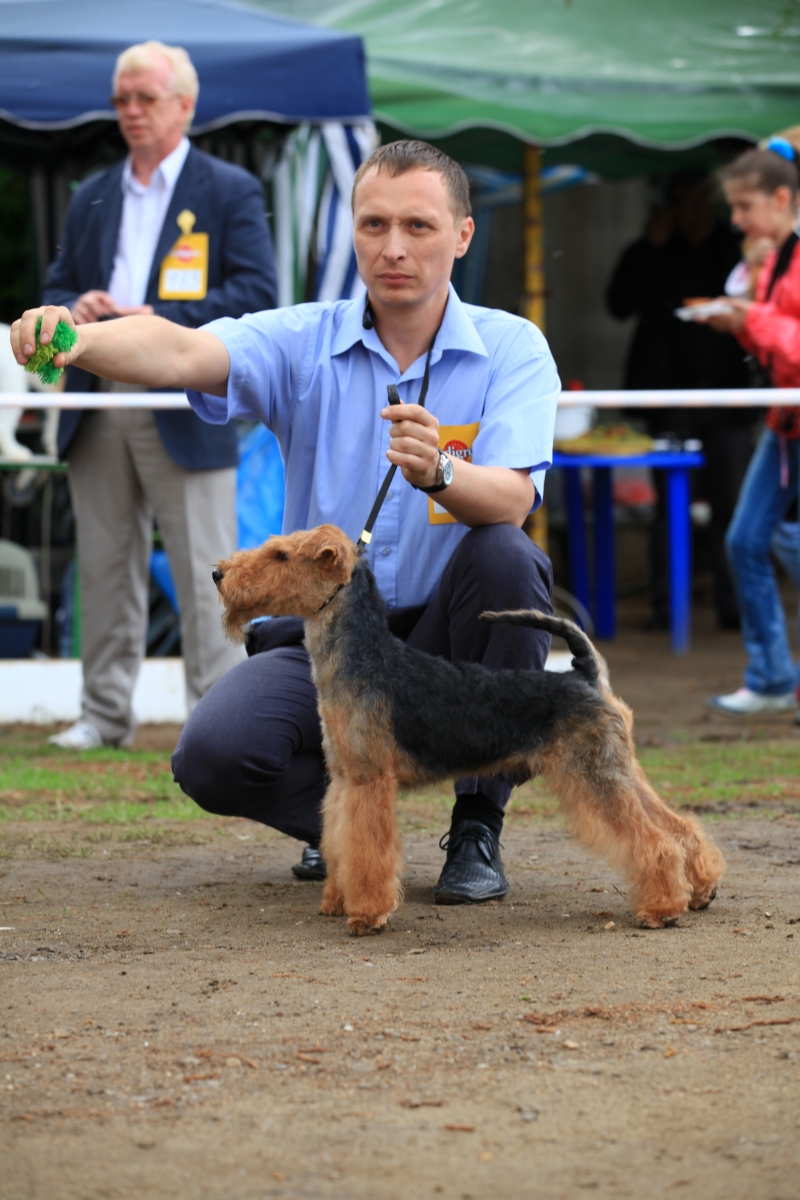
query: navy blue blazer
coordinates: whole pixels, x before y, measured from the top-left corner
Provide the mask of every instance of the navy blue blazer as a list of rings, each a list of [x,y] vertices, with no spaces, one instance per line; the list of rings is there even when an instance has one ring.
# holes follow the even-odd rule
[[[261,185],[250,173],[191,147],[177,182],[154,255],[145,299],[157,314],[184,326],[197,327],[224,315],[234,317],[275,307],[277,289],[274,258]],[[107,290],[112,272],[122,212],[122,171],[122,163],[82,183],[69,206],[58,255],[47,272],[42,302],[72,307],[78,296],[92,289]],[[236,466],[238,459],[236,425],[210,426],[190,411],[156,410],[154,416],[165,447],[174,462],[187,469],[206,469]],[[186,208],[196,215],[195,232],[209,233],[208,291],[204,300],[162,301],[158,299],[160,264],[182,232],[176,223],[177,215]],[[61,414],[58,433],[58,453],[65,458],[85,412],[64,410]],[[98,387],[98,378],[76,367],[68,369],[66,391],[93,391]]]

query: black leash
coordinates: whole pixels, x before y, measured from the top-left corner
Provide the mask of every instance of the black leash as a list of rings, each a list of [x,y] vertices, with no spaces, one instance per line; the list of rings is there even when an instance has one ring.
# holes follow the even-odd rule
[[[397,469],[397,465],[393,464],[389,469],[380,488],[361,534],[357,542],[357,547],[364,547],[372,541],[372,531]],[[424,408],[429,386],[429,382],[431,358],[436,338],[441,325],[437,329],[432,340],[427,353],[425,368],[420,394],[417,403]],[[400,405],[401,401],[395,384],[388,384],[387,389],[388,401],[389,405]],[[372,328],[374,324],[374,319],[368,299],[362,323],[366,329]]]

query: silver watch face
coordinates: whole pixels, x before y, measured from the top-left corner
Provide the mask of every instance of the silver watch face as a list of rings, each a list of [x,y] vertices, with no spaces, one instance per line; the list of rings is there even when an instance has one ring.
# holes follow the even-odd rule
[[[452,482],[454,477],[454,467],[450,458],[443,454],[440,461],[440,469],[441,481],[445,486],[449,486]]]

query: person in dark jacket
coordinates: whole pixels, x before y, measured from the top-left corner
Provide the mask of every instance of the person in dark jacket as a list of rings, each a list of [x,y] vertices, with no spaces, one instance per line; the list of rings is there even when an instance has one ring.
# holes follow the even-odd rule
[[[745,355],[733,337],[715,337],[713,331],[695,322],[682,322],[672,314],[686,299],[718,296],[741,256],[740,235],[719,215],[710,178],[697,172],[683,171],[670,178],[665,205],[653,214],[642,237],[625,250],[614,272],[607,291],[607,307],[616,319],[638,318],[626,364],[624,387],[631,390],[746,387],[750,383]],[[728,569],[724,539],[753,448],[755,415],[751,409],[706,410],[665,408],[647,411],[649,432],[655,437],[699,438],[702,442],[707,465],[696,483],[711,506],[710,549],[717,617],[721,628],[739,628],[737,596]],[[651,543],[654,627],[669,627],[666,535],[666,508],[662,480],[657,476],[659,503]]]
[[[235,481],[238,458],[236,426],[209,426],[190,411],[114,408],[89,412],[63,411],[59,426],[59,453],[69,461],[69,484],[77,523],[84,681],[80,721],[50,740],[63,748],[80,749],[129,743],[135,729],[131,697],[144,650],[153,515],[157,520],[172,569],[179,604],[189,712],[208,689],[242,654],[222,637],[216,596],[208,581],[208,564],[236,548]],[[216,318],[275,307],[276,274],[261,185],[250,173],[195,150],[186,137],[198,94],[197,76],[185,50],[151,42],[124,50],[115,67],[113,100],[130,154],[125,162],[89,179],[77,190],[68,212],[58,254],[47,274],[43,301],[69,307],[77,324],[152,312],[193,329]],[[69,369],[67,391],[144,391],[141,387],[106,383],[78,369]]]

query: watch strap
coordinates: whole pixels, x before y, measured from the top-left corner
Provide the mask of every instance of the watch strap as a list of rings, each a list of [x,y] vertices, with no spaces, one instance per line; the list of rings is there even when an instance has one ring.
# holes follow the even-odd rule
[[[445,490],[449,485],[452,480],[444,481],[428,487],[417,487],[418,490],[427,494],[434,494]],[[443,472],[444,463],[449,461],[443,451],[439,448],[440,462],[439,472]]]

